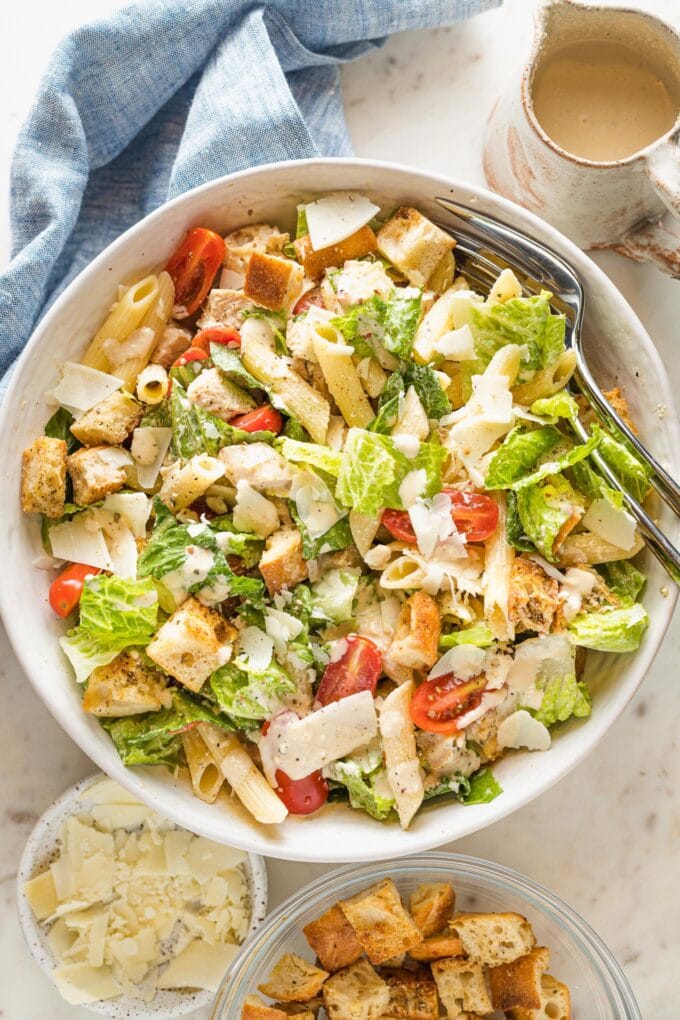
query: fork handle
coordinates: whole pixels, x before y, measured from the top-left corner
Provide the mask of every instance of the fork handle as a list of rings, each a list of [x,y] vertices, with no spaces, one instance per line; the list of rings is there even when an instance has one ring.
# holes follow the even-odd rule
[[[594,379],[579,349],[577,349],[577,364],[575,374],[576,383],[600,418],[615,431],[619,433],[633,447],[640,458],[647,465],[651,472],[650,482],[665,502],[680,516],[680,485],[656,459],[614,410],[604,396]]]

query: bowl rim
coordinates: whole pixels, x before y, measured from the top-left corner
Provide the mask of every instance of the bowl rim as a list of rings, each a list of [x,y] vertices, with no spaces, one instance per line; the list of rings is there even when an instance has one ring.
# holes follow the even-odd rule
[[[295,892],[270,913],[258,930],[244,942],[241,953],[226,972],[213,1004],[210,1020],[221,1020],[230,984],[247,968],[249,960],[276,929],[293,927],[302,910],[312,906],[333,889],[340,891],[345,883],[365,880],[367,884],[393,874],[417,874],[423,870],[440,868],[450,874],[455,888],[456,877],[469,876],[512,892],[527,902],[528,906],[550,916],[561,924],[566,920],[570,926],[569,936],[596,964],[611,1004],[617,1008],[624,1007],[627,1013],[617,1016],[617,1020],[642,1020],[642,1015],[631,986],[621,965],[612,951],[587,921],[565,901],[546,887],[513,868],[472,855],[437,851],[422,853],[388,862],[372,862],[359,865],[346,865],[322,876]],[[611,1002],[612,990],[619,995],[620,1002]]]
[[[533,231],[567,256],[578,271],[586,271],[607,294],[614,295],[657,371],[662,391],[660,395],[667,407],[663,427],[671,433],[671,456],[676,473],[680,472],[680,426],[667,372],[659,354],[644,326],[611,279],[569,239],[531,212],[482,186],[395,162],[353,158],[321,157],[264,164],[214,179],[170,200],[129,228],[94,258],[57,298],[34,331],[17,362],[8,384],[24,373],[73,293],[88,279],[98,277],[108,263],[138,235],[142,236],[173,209],[181,209],[229,183],[259,178],[275,172],[308,167],[347,169],[361,167],[368,173],[406,175],[446,191],[474,194],[481,205],[488,201],[504,215],[521,220],[520,231]],[[678,588],[673,585],[654,616],[661,625],[653,641],[649,633],[631,663],[636,675],[635,683],[619,684],[620,690],[603,715],[590,719],[570,757],[549,769],[538,770],[519,792],[514,789],[481,810],[470,806],[463,817],[458,811],[456,826],[447,825],[443,810],[437,813],[441,823],[419,833],[411,830],[405,852],[421,852],[476,832],[514,812],[554,786],[588,756],[628,705],[651,666],[667,630],[678,596]],[[168,804],[166,795],[148,787],[142,772],[112,759],[98,739],[82,730],[70,711],[50,697],[50,688],[30,663],[29,649],[10,626],[16,608],[8,585],[0,586],[0,612],[17,659],[32,686],[60,726],[101,769],[150,806],[179,825],[187,827],[178,805]],[[310,862],[343,863],[348,854],[330,845],[320,853],[313,839],[296,838],[291,846],[283,846],[253,824],[236,842],[247,851],[262,852],[275,858]],[[200,818],[190,818],[191,830],[218,842],[228,842],[227,834],[216,831],[217,827]],[[6,391],[0,410],[0,437],[11,435],[12,403]],[[366,860],[386,860],[400,849],[395,839],[391,850],[365,848]],[[0,505],[0,518],[8,515],[7,503]],[[380,185],[367,183],[366,191],[377,190]],[[366,818],[366,826],[378,824]]]
[[[41,922],[35,918],[23,889],[23,884],[35,876],[41,858],[50,857],[56,845],[57,839],[52,830],[68,817],[81,811],[87,790],[96,783],[110,778],[104,771],[98,771],[78,781],[58,796],[40,816],[31,831],[21,852],[15,884],[18,917],[23,936],[32,957],[53,986],[58,991],[52,975],[55,964],[53,955],[47,944],[46,933]],[[267,916],[269,887],[265,860],[261,855],[246,851],[245,871],[251,899],[251,914],[247,934],[238,951],[249,941]],[[129,1017],[138,1020],[160,1020],[161,1014],[154,1007],[154,1002],[146,1004],[123,995],[110,1000],[97,1000],[84,1006],[87,1010],[109,1017]],[[163,1003],[163,1016],[167,1018],[184,1016],[211,1005],[215,995],[210,989],[197,989],[187,992],[164,990],[167,998],[176,1000],[174,1004]]]

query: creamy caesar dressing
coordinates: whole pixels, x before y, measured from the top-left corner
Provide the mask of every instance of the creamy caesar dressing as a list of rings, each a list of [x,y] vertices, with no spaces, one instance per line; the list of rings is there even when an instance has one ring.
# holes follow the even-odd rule
[[[581,158],[603,162],[623,159],[643,149],[672,128],[680,111],[680,99],[675,88],[660,77],[637,51],[614,41],[594,40],[570,44],[548,55],[539,65],[533,81],[532,96],[535,115],[545,132],[563,149]]]

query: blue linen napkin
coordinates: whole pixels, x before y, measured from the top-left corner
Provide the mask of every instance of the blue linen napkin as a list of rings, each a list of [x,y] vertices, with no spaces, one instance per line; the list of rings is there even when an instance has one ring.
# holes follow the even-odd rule
[[[338,65],[354,59],[382,44],[389,33],[452,23],[499,5],[503,0],[267,0],[146,0],[72,32],[57,48],[16,146],[11,176],[12,262],[0,278],[0,376],[14,362],[47,306],[94,257],[126,229],[168,199],[218,176],[266,162],[323,155],[348,155],[352,150],[343,114]]]

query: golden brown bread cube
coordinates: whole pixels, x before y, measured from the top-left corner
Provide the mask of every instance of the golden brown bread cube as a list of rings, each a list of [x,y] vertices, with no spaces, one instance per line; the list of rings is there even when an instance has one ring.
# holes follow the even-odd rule
[[[126,481],[125,465],[121,461],[122,448],[113,446],[97,446],[79,449],[68,457],[67,468],[72,481],[74,502],[80,506],[87,506],[122,488]]]
[[[335,905],[320,917],[306,925],[303,929],[307,941],[316,954],[323,968],[331,972],[337,971],[358,961],[363,951],[354,931],[341,909]]]
[[[544,974],[541,979],[541,1002],[538,1010],[517,1007],[509,1009],[507,1013],[509,1020],[548,1020],[572,1020],[570,992],[567,986],[555,979],[552,975]]]
[[[167,673],[193,692],[198,692],[207,678],[224,663],[223,650],[225,645],[232,643],[236,632],[219,613],[204,606],[193,595],[183,603],[160,628],[146,649],[147,655]]]
[[[115,445],[123,443],[142,418],[142,407],[129,393],[119,390],[111,394],[84,414],[71,425],[71,432],[84,446]]]
[[[393,880],[386,879],[366,890],[338,904],[354,930],[358,940],[372,963],[379,964],[413,948],[423,940],[422,933],[404,907]]]
[[[535,937],[529,922],[522,916],[516,913],[479,913],[459,914],[450,921],[449,928],[460,938],[465,953],[471,960],[491,966],[508,963],[529,952],[535,945]]]
[[[384,1010],[388,1007],[390,999],[389,989],[386,983],[377,973],[368,961],[363,959],[330,976],[323,987],[324,1006],[329,1020],[378,1020],[384,1016]]]
[[[377,235],[377,249],[386,258],[415,286],[424,287],[445,255],[455,247],[455,240],[425,217],[416,209],[408,207],[400,207],[387,223],[382,226]]]
[[[320,994],[314,998],[303,1003],[289,1002],[275,1002],[275,1008],[281,1011],[288,1017],[294,1017],[298,1020],[317,1020],[318,1015],[323,1005],[323,1000]]]
[[[422,670],[431,668],[439,656],[438,648],[441,629],[441,615],[436,602],[431,596],[422,591],[417,591],[402,604],[390,650],[391,659],[407,668]]]
[[[286,1002],[304,1002],[317,996],[328,976],[327,972],[318,968],[295,954],[285,954],[274,966],[266,982],[258,985],[258,990],[271,997]]]
[[[261,306],[277,311],[290,308],[300,296],[305,272],[300,265],[292,260],[277,256],[254,252],[248,260],[243,288],[246,296]]]
[[[306,276],[313,279],[319,277],[327,267],[341,267],[347,260],[361,258],[376,250],[377,245],[376,236],[370,226],[364,226],[358,231],[336,244],[317,250],[313,249],[309,235],[297,239],[294,244],[298,259],[302,264]]]
[[[132,650],[120,653],[110,664],[95,669],[89,677],[82,704],[85,711],[99,717],[122,717],[172,707],[171,694],[166,685],[167,681],[162,675],[148,668],[142,661],[138,650]]]
[[[247,997],[241,1013],[241,1020],[287,1020],[287,1015],[282,1011],[265,1003],[259,996],[252,995]]]
[[[291,588],[307,578],[308,568],[303,556],[301,535],[297,528],[291,527],[281,529],[268,537],[259,565],[259,569],[270,595],[274,595],[284,589]]]
[[[289,241],[289,234],[280,232],[277,227],[266,224],[252,224],[231,232],[224,237],[226,248],[224,262],[225,267],[238,274],[245,274],[248,260],[253,252],[268,253],[278,253]]]
[[[489,968],[488,975],[493,1007],[504,1011],[514,1007],[536,1010],[541,1007],[541,979],[550,964],[550,951],[545,947],[536,947],[529,953],[512,962]]]
[[[447,959],[434,962],[431,966],[439,995],[451,1020],[458,1020],[460,1012],[467,1011],[484,1015],[493,1011],[490,995],[483,966],[466,959]]]
[[[384,1018],[396,1018],[396,1020],[439,1020],[439,1003],[436,985],[429,969],[422,968],[416,971],[401,969],[382,974],[390,992],[389,1004],[383,1015]]]
[[[40,513],[51,519],[56,519],[62,515],[65,501],[67,460],[67,444],[62,440],[41,435],[23,451],[21,483],[21,506],[24,513]]]
[[[445,931],[426,938],[418,945],[412,948],[409,955],[415,960],[421,962],[427,962],[454,957],[459,957],[464,955],[463,947],[460,938],[449,931]]]
[[[450,883],[426,883],[420,885],[409,897],[409,910],[415,922],[426,938],[440,932],[451,918],[455,907],[455,895],[454,890]]]

